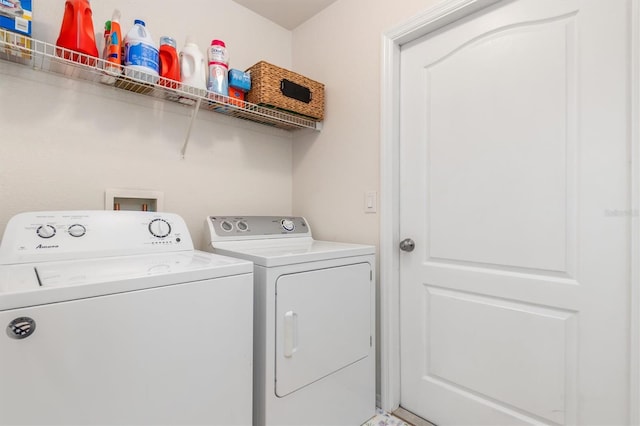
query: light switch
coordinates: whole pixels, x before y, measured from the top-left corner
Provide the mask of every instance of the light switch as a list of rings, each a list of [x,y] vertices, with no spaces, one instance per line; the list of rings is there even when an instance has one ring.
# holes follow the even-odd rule
[[[366,192],[365,193],[365,199],[364,212],[367,213],[376,213],[377,211],[377,192],[375,191],[368,191]]]

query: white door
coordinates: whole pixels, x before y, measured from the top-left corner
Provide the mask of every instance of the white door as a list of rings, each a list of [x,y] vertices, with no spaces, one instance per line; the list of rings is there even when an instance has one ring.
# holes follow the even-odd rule
[[[441,426],[449,424],[624,424],[628,422],[629,386],[630,190],[629,114],[630,44],[630,0],[518,0],[501,3],[401,47],[400,139],[400,236],[416,240],[414,252],[401,252],[401,406]]]

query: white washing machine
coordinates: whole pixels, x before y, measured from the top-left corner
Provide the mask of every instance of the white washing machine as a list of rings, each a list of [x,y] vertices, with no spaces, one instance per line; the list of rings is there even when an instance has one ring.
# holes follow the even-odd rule
[[[361,425],[375,415],[375,322],[374,318],[375,302],[375,248],[371,246],[339,243],[313,240],[309,224],[301,217],[233,217],[211,216],[206,219],[205,234],[207,248],[217,253],[254,262],[254,425],[284,426],[321,425]]]
[[[179,216],[165,213],[110,211],[20,213],[8,222],[0,248],[0,424],[5,425],[249,425],[252,420],[252,266],[249,262],[195,250],[186,225]]]

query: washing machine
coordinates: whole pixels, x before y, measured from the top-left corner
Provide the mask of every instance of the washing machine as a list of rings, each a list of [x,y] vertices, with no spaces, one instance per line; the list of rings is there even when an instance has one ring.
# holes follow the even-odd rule
[[[195,250],[187,226],[177,214],[118,211],[26,212],[13,217],[7,224],[0,247],[0,425],[247,425],[252,423],[252,328],[253,283],[251,262]]]
[[[254,270],[254,425],[323,425],[361,425],[375,415],[375,277],[375,248],[370,246],[313,240],[309,223],[302,217],[238,216],[208,216],[205,225],[205,246],[215,253],[253,261]]]

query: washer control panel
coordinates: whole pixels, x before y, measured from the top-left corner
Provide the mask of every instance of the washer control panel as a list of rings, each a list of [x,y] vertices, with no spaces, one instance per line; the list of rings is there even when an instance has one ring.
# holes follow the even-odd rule
[[[209,216],[207,219],[207,227],[209,228],[212,239],[221,240],[248,239],[266,238],[311,237],[311,231],[304,217],[262,216]]]
[[[178,250],[193,250],[193,244],[187,227],[183,219],[178,215],[167,213],[120,211],[58,211],[54,212],[38,212],[17,214],[7,224],[0,246],[0,264],[24,263],[47,260],[71,260],[79,258],[154,253]]]

